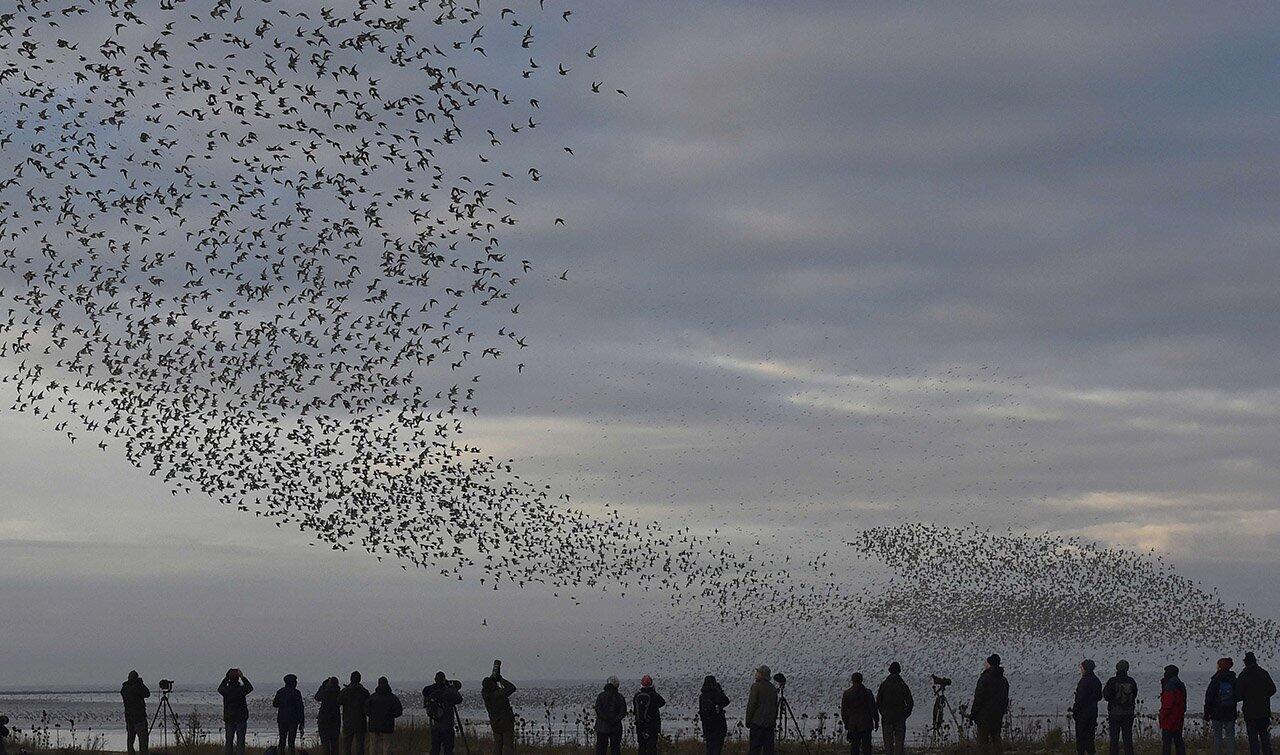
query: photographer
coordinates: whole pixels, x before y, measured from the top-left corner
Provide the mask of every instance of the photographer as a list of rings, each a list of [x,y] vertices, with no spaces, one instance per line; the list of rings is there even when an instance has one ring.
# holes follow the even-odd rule
[[[746,709],[745,722],[749,730],[749,755],[775,755],[775,739],[779,701],[778,690],[771,681],[769,667],[763,664],[755,671],[755,679],[750,689]]]
[[[136,670],[129,672],[127,680],[123,683],[120,692],[123,701],[127,736],[127,753],[135,753],[135,740],[137,741],[138,751],[143,755],[148,755],[148,715],[146,701],[151,692]]]
[[[423,705],[430,719],[431,742],[430,755],[453,755],[455,742],[456,707],[463,699],[459,691],[461,687],[461,681],[448,680],[443,671],[438,671],[435,675],[435,682],[423,689]]]
[[[510,700],[517,688],[501,675],[501,662],[495,659],[491,675],[483,680],[481,694],[489,719],[494,742],[494,755],[515,755],[515,716]]]
[[[247,696],[253,691],[253,686],[238,668],[233,668],[229,670],[217,689],[223,700],[223,716],[225,728],[225,755],[245,755],[245,740],[248,717]]]

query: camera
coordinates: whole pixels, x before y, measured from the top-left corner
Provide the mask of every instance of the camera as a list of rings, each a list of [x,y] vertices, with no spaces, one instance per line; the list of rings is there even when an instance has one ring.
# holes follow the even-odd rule
[[[953,681],[949,678],[936,676],[938,675],[931,674],[931,679],[933,684],[939,687],[944,687],[949,686]]]
[[[785,686],[787,682],[785,675],[780,672],[774,674],[772,678],[777,683],[780,688]]]
[[[159,689],[163,692],[171,692],[175,683],[171,680],[167,679],[163,679],[158,682]]]

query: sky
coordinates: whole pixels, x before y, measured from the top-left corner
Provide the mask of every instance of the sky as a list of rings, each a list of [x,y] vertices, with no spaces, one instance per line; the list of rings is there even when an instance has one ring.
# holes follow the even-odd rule
[[[635,517],[726,531],[776,551],[815,541],[836,549],[861,527],[923,520],[1078,535],[1162,554],[1179,568],[1265,616],[1280,615],[1270,574],[1280,533],[1278,275],[1280,11],[1174,3],[1122,9],[922,3],[900,8],[834,2],[681,4],[600,2],[574,9],[574,33],[601,46],[601,75],[628,97],[571,99],[546,115],[546,137],[574,145],[575,157],[548,171],[506,246],[569,279],[538,282],[522,308],[529,343],[523,373],[490,380],[466,436],[586,507],[610,504]],[[480,674],[499,656],[516,678],[592,678],[624,664],[605,640],[625,635],[638,606],[587,594],[578,604],[544,592],[488,589],[313,546],[305,536],[193,496],[173,496],[153,479],[87,444],[73,446],[31,418],[7,412],[0,415],[0,598],[5,607],[0,662],[5,683],[111,682],[133,667],[151,676],[214,680],[228,666],[322,677],[349,667]]]

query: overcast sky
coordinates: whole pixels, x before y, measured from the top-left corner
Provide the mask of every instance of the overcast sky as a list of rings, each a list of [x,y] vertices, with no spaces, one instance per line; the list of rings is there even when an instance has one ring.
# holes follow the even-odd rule
[[[859,527],[907,521],[973,522],[1082,535],[1157,551],[1262,614],[1280,614],[1271,579],[1280,524],[1279,220],[1280,12],[1171,3],[1119,10],[1020,5],[916,4],[896,11],[837,2],[680,4],[612,1],[576,9],[577,34],[601,46],[603,76],[629,97],[582,98],[546,115],[547,138],[574,145],[576,158],[556,166],[526,200],[526,221],[505,244],[549,272],[569,268],[568,283],[542,283],[522,309],[530,343],[522,376],[490,382],[468,434],[489,451],[515,459],[525,478],[551,484],[584,504],[611,503],[642,517],[733,529],[776,549],[814,536],[835,547]],[[488,590],[310,546],[305,537],[196,498],[176,498],[121,460],[66,440],[28,417],[0,413],[0,665],[5,683],[110,682],[129,670],[213,681],[230,664],[272,677],[291,669],[314,678],[352,667],[480,674],[499,655],[517,677],[592,677],[620,662],[596,642],[635,610],[612,599],[573,604],[541,593]]]

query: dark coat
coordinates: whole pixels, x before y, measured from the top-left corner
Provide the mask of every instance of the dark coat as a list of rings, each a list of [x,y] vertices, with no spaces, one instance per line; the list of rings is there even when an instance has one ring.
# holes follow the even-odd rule
[[[1098,704],[1103,698],[1103,689],[1101,681],[1093,671],[1089,671],[1082,674],[1077,684],[1072,710],[1076,720],[1083,720],[1096,719],[1098,711]]]
[[[1180,731],[1184,729],[1187,697],[1185,685],[1177,676],[1163,679],[1158,718],[1159,728],[1164,731]]]
[[[882,719],[891,722],[905,722],[913,712],[914,704],[912,693],[900,674],[892,673],[879,686],[876,697],[876,706]]]
[[[745,723],[749,727],[776,728],[779,701],[777,688],[768,679],[755,681],[751,686],[746,707]]]
[[[661,717],[660,710],[666,703],[665,699],[651,687],[643,687],[633,698],[632,710],[637,731],[649,733],[659,733],[661,728]]]
[[[709,685],[703,685],[699,697],[699,717],[705,737],[708,733],[717,734],[726,734],[728,727],[724,708],[730,703],[729,699],[719,684]]]
[[[322,685],[313,698],[320,704],[316,720],[317,735],[321,741],[334,741],[340,737],[342,711],[339,699],[341,691],[337,685]]]
[[[969,715],[971,720],[985,728],[992,729],[1000,727],[1009,706],[1009,686],[1002,667],[994,666],[984,670],[979,677],[976,685]]]
[[[860,684],[848,688],[843,694],[841,705],[841,715],[847,732],[863,732],[870,731],[878,726],[880,717],[875,698],[870,689]]]
[[[492,724],[496,725],[510,723],[514,723],[516,717],[509,698],[517,691],[516,686],[504,678],[499,677],[495,679],[487,679],[482,686],[481,696]]]
[[[367,731],[375,733],[393,733],[395,726],[395,719],[403,714],[403,708],[401,702],[388,685],[379,685],[369,697],[366,703]]]
[[[1235,721],[1238,715],[1237,704],[1239,699],[1238,692],[1238,680],[1234,672],[1228,669],[1216,671],[1206,689],[1205,698],[1204,714],[1206,719],[1216,721]]]
[[[304,711],[302,695],[295,685],[280,688],[275,695],[273,701],[273,707],[277,708],[277,724],[296,727],[302,724],[304,720]]]
[[[1103,690],[1103,698],[1108,704],[1108,717],[1120,719],[1135,717],[1138,691],[1136,681],[1126,673],[1118,673],[1108,680]]]
[[[10,735],[9,729],[4,725],[0,725],[0,755],[4,755],[6,751],[6,745],[5,741]]]
[[[423,705],[427,712],[430,720],[430,726],[433,731],[452,731],[455,725],[456,715],[456,707],[463,699],[457,687],[450,680],[442,683],[434,683],[423,688]]]
[[[606,685],[602,692],[597,696],[594,706],[596,718],[595,731],[601,734],[621,734],[623,730],[623,721],[627,714],[626,701],[617,688],[611,685]]]
[[[223,719],[227,722],[234,722],[247,721],[248,717],[247,696],[254,689],[247,679],[240,678],[235,681],[225,677],[218,687],[218,691],[223,699]]]
[[[1247,721],[1251,720],[1270,719],[1271,715],[1270,699],[1278,691],[1269,673],[1256,664],[1246,664],[1238,676],[1239,693],[1238,697],[1241,702],[1241,711],[1243,718]]]
[[[148,717],[147,706],[145,701],[150,695],[150,691],[146,684],[140,679],[125,681],[122,685],[120,692],[123,701],[126,723],[146,723]]]
[[[366,703],[371,695],[361,682],[354,682],[347,685],[341,689],[338,699],[341,709],[341,717],[342,729],[347,732],[363,732],[367,730],[366,711]]]

